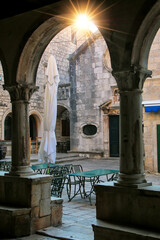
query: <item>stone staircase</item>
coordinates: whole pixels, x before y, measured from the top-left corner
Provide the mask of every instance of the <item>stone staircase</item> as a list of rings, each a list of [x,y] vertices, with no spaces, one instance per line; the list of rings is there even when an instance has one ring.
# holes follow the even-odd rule
[[[80,156],[76,153],[57,153],[56,162],[57,163],[64,163],[78,161],[85,160],[89,158],[82,156]],[[36,154],[32,154],[31,157],[31,161],[32,165],[34,162],[34,164],[38,162],[38,155]]]

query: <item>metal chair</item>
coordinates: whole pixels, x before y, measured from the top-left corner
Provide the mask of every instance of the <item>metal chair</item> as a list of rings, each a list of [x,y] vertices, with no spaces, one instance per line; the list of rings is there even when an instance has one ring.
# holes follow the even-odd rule
[[[67,168],[69,173],[73,172],[72,171],[73,164],[66,164],[63,166]]]
[[[48,169],[48,164],[46,163],[44,164],[38,164],[32,165],[32,169],[33,169],[35,173],[40,174],[48,174],[49,172],[48,171],[49,167]]]
[[[80,194],[82,198],[81,186],[82,182],[81,184],[81,179],[76,177],[77,176],[73,176],[69,175],[67,185],[67,193],[69,201],[71,201],[74,196]],[[70,174],[71,173],[83,172],[83,169],[81,165],[72,165],[71,170]],[[73,196],[72,193],[72,186],[74,186],[73,192]],[[77,187],[78,185],[78,189]]]
[[[83,172],[83,167],[80,165],[72,165],[72,169],[71,172],[75,173],[79,172]]]
[[[63,193],[64,186],[68,173],[69,173],[67,168],[64,166],[60,166],[62,167],[50,167],[50,175],[54,176],[53,177],[51,184],[51,194],[52,196],[61,197],[62,195],[62,191]]]
[[[0,161],[0,171],[8,171],[6,172],[10,171],[10,170],[12,166],[12,162],[2,161]]]

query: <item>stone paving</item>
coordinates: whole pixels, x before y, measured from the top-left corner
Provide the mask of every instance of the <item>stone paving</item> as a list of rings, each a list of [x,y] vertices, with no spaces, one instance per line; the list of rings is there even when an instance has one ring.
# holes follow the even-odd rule
[[[18,238],[18,240],[49,240],[54,239],[73,240],[93,240],[94,238],[92,229],[92,225],[96,220],[95,195],[92,195],[92,204],[91,206],[88,199],[81,199],[80,195],[76,196],[71,202],[68,202],[68,196],[67,198],[66,187],[63,192],[63,196],[64,201],[63,208],[63,215],[62,226],[58,227],[50,227],[39,232],[31,236],[22,238]],[[71,162],[73,164],[82,164],[84,171],[89,170],[101,168],[119,169],[119,160],[93,159],[90,159],[81,161]],[[154,184],[160,184],[160,174],[152,174],[146,173],[146,177],[148,181],[150,181]],[[104,176],[102,180],[105,180]]]

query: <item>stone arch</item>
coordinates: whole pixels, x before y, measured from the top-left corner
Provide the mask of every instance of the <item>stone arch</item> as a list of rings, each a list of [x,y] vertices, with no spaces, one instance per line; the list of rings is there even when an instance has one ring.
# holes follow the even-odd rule
[[[5,120],[8,115],[12,113],[12,111],[10,107],[4,114],[2,118],[2,126],[1,124],[2,128],[2,137],[1,135],[2,140],[4,140],[5,134],[4,135],[5,129]]]
[[[141,66],[139,67],[143,68],[147,69],[148,65],[148,58],[151,46],[154,38],[160,26],[160,1],[157,1],[144,20],[140,28],[139,29],[137,36],[135,40],[132,53],[132,57],[131,61],[132,65]]]
[[[4,81],[5,83],[5,79],[9,78],[8,77],[8,73],[9,75],[8,70],[8,69],[5,59],[2,49],[0,49],[0,63],[2,66]]]
[[[70,114],[71,112],[71,108],[67,105],[63,103],[59,103],[58,102],[57,107],[60,106],[66,108],[69,112]]]
[[[36,80],[36,74],[39,62],[42,55],[45,49],[53,37],[59,32],[67,26],[62,20],[53,17],[47,20],[36,29],[29,39],[24,48],[19,61],[17,73],[17,82],[22,83],[24,83],[34,85]]]
[[[57,152],[66,152],[70,150],[70,111],[69,107],[64,104],[58,104],[57,109],[57,119],[56,128],[55,133],[56,131],[57,145]]]

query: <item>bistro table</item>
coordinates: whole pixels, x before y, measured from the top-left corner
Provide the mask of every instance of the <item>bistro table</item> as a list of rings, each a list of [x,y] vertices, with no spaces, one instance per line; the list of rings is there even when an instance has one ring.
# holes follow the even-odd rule
[[[96,183],[102,182],[102,180],[100,180],[100,177],[106,175],[106,180],[108,181],[112,181],[116,179],[117,179],[119,171],[120,170],[102,169],[97,169],[93,170],[74,173],[70,173],[69,176],[67,187],[68,191],[68,197],[70,202],[76,195],[80,194],[82,198],[89,198],[90,203],[91,205],[91,194],[94,193],[94,187]],[[74,193],[74,194],[71,198],[71,179],[72,177],[76,177],[79,183],[79,187],[77,191],[75,192]],[[90,183],[90,190],[88,191],[86,191],[85,187],[85,183],[88,182]],[[70,188],[70,192],[69,190]]]
[[[35,172],[39,174],[49,174],[51,168],[54,167],[61,167],[61,165],[48,163],[45,163],[41,164],[36,164],[31,166],[34,171]]]

